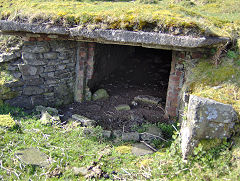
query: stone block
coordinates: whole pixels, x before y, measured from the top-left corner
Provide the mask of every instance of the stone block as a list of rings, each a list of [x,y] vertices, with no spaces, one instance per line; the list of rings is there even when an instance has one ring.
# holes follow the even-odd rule
[[[213,100],[192,95],[190,95],[187,114],[187,119],[182,121],[181,134],[181,146],[183,157],[185,158],[192,153],[194,147],[198,145],[199,141],[207,139],[207,140],[216,139],[220,139],[229,138],[231,135],[235,124],[237,120],[237,115],[235,111],[231,105],[221,103]]]
[[[129,105],[125,104],[122,104],[117,106],[114,108],[118,111],[127,111],[131,109]]]
[[[23,93],[25,95],[36,95],[41,94],[45,91],[43,89],[37,86],[26,86],[25,88],[24,86]]]
[[[33,107],[30,97],[26,96],[20,96],[9,100],[7,100],[4,102],[12,106],[26,108],[26,109],[30,109],[33,108]]]
[[[23,60],[27,60],[32,59],[30,60],[35,60],[40,58],[39,54],[26,52],[23,52],[22,54],[22,58]]]
[[[43,55],[45,59],[57,59],[57,53],[53,52],[47,52],[49,53],[44,53]]]
[[[139,133],[137,132],[132,132],[124,133],[123,131],[122,136],[122,140],[125,141],[139,141],[140,137]]]
[[[112,132],[107,130],[103,130],[102,133],[103,137],[108,138],[112,137],[111,136],[111,134]]]
[[[24,52],[33,53],[45,53],[50,51],[50,48],[47,42],[37,42],[37,45],[27,46],[23,46],[23,50]]]
[[[46,65],[46,64],[43,59],[24,59],[24,63],[29,65],[33,65],[37,66]]]
[[[134,100],[137,102],[140,102],[146,104],[150,104],[155,105],[159,104],[162,100],[163,99],[159,98],[147,95],[139,95],[135,97],[134,96]]]
[[[18,66],[20,71],[22,74],[23,75],[29,76],[33,76],[37,74],[38,72],[38,68],[34,66],[23,64],[19,64]]]

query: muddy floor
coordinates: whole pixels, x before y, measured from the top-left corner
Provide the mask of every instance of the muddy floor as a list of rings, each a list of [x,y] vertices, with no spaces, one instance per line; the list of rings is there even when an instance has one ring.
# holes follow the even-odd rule
[[[164,117],[164,111],[170,67],[170,60],[165,60],[167,55],[149,52],[143,52],[138,56],[130,57],[126,62],[105,79],[101,83],[98,87],[107,90],[109,97],[108,99],[93,101],[89,101],[82,103],[75,103],[62,107],[60,112],[65,120],[69,118],[74,114],[78,114],[97,121],[100,126],[108,130],[115,130],[120,129],[126,131],[132,131],[143,124],[147,123],[168,122]],[[160,99],[160,101],[157,105],[135,102],[133,98],[140,95],[152,96]],[[117,111],[115,107],[121,104],[126,104],[130,106],[130,110]]]

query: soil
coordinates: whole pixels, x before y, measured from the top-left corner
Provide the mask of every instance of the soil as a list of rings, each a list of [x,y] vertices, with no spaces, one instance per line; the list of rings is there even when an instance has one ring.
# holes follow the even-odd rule
[[[100,84],[98,88],[102,88],[108,91],[109,97],[108,99],[93,101],[88,101],[81,103],[75,103],[62,107],[60,113],[64,115],[63,119],[65,120],[69,118],[74,114],[78,114],[94,120],[104,129],[109,130],[123,130],[127,132],[135,130],[138,127],[145,123],[152,123],[165,122],[169,121],[164,118],[164,112],[166,97],[168,81],[170,70],[170,66],[171,58],[169,61],[169,53],[163,52],[147,52],[136,53],[140,56],[135,56],[128,59],[125,64],[120,67],[116,70]],[[156,97],[161,99],[161,102],[157,105],[138,103],[134,102],[134,97],[139,95],[147,95]],[[131,108],[131,110],[116,111],[115,107],[121,104],[128,104]]]

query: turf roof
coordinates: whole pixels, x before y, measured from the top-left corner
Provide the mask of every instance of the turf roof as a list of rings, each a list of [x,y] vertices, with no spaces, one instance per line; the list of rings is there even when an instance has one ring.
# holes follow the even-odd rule
[[[220,36],[231,37],[238,33],[240,29],[240,0],[184,0],[179,3],[175,3],[174,0],[164,0],[160,1],[148,0],[142,0],[127,2],[114,2],[94,1],[64,0],[0,0],[0,15],[2,20],[7,20],[11,21],[59,25],[67,27],[84,27],[90,29],[120,29],[134,31],[159,32],[164,33],[169,33],[177,35],[210,36]]]

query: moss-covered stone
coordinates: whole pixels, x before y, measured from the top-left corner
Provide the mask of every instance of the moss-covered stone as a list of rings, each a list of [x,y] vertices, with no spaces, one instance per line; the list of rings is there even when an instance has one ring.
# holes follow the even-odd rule
[[[131,153],[132,147],[131,145],[125,145],[121,146],[118,146],[116,149],[117,152],[124,154]]]
[[[221,145],[223,141],[224,140],[220,139],[214,138],[216,139],[204,139],[200,140],[200,143],[198,144],[201,144],[203,148],[204,151],[207,151],[211,149],[220,145],[220,143]]]
[[[16,125],[15,121],[13,119],[10,115],[0,115],[0,127],[4,127],[11,128]]]
[[[93,94],[92,99],[95,101],[101,99],[107,99],[109,96],[106,90],[104,89],[100,89],[98,90]]]

